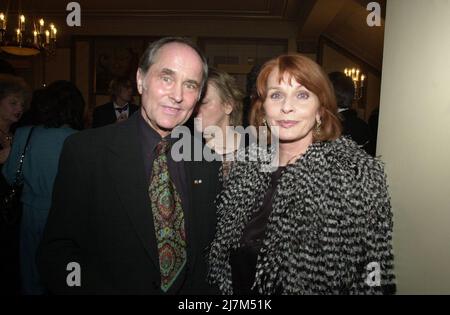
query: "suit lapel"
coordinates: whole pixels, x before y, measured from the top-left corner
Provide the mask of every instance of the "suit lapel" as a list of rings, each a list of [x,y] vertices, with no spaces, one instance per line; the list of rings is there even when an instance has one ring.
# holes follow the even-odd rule
[[[192,161],[185,162],[186,177],[188,185],[189,203],[189,212],[186,216],[186,222],[187,238],[189,246],[188,257],[188,261],[193,265],[198,258],[199,260],[199,255],[203,255],[206,248],[209,244],[198,246],[205,243],[204,237],[207,236],[206,230],[215,230],[215,220],[210,219],[215,217],[215,210],[211,201],[211,207],[205,208],[204,205],[209,203],[209,199],[215,197],[216,189],[214,189],[218,183],[218,173],[221,163],[216,161],[209,162],[201,161],[195,161],[192,155]],[[195,138],[191,148],[195,148],[195,141],[203,141]],[[202,144],[198,144],[200,148],[203,148]]]
[[[195,226],[196,221],[194,217],[195,213],[195,206],[193,202],[192,181],[193,183],[191,166],[191,162],[185,162],[185,170],[187,185],[188,198],[189,202],[188,211],[185,211],[185,225],[187,244],[187,260],[190,265],[194,265],[196,248],[196,244],[194,236]]]
[[[111,124],[116,122],[117,120],[116,113],[114,105],[114,102],[111,102],[110,105],[110,110],[108,111],[109,115],[108,120],[109,120]]]
[[[121,123],[115,130],[116,134],[112,137],[112,141],[109,145],[110,153],[108,157],[108,165],[113,179],[116,192],[120,199],[122,207],[127,213],[142,243],[150,258],[159,271],[159,263],[154,225],[150,202],[148,194],[148,182],[145,171],[138,127],[138,113],[125,122]]]

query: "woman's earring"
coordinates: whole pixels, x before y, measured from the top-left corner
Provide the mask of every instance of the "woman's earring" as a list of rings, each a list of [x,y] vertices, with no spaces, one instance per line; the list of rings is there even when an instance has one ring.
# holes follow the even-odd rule
[[[267,122],[265,118],[263,118],[262,122],[262,126],[261,124],[260,129],[263,134],[263,135],[267,136],[267,132],[268,134],[267,130],[268,126]]]
[[[320,135],[321,131],[321,120],[317,120],[316,122],[315,131],[316,135]]]

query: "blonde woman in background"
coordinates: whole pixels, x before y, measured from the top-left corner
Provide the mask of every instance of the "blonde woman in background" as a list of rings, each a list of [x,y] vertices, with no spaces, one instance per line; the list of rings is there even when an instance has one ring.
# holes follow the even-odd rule
[[[227,177],[234,159],[239,148],[245,145],[245,137],[240,133],[236,131],[233,127],[241,126],[242,122],[243,101],[244,95],[239,88],[235,79],[230,75],[223,71],[211,67],[209,70],[206,93],[201,102],[197,112],[196,119],[202,119],[195,124],[197,131],[202,132],[207,145],[217,154],[222,157],[223,180]]]

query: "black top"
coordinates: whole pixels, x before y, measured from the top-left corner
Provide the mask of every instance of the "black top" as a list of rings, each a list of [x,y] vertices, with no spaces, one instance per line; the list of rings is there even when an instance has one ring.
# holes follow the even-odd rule
[[[265,195],[261,209],[254,213],[244,229],[240,242],[240,248],[231,252],[230,261],[232,272],[233,290],[234,294],[241,295],[248,295],[257,294],[257,289],[251,289],[255,279],[257,258],[261,248],[269,218],[272,210],[273,197],[277,187],[280,178],[285,167],[279,167],[276,171],[271,174],[271,183]]]

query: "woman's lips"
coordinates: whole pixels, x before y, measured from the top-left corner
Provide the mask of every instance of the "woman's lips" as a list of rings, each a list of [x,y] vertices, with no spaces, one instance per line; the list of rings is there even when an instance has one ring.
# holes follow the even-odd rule
[[[290,128],[294,126],[298,123],[298,121],[290,120],[278,120],[277,123],[277,125],[283,128],[287,128],[286,129]]]

